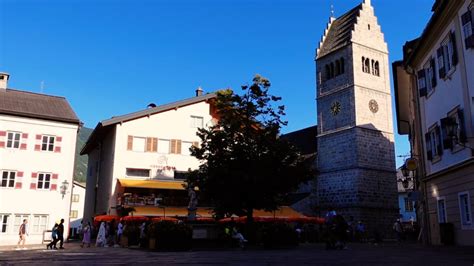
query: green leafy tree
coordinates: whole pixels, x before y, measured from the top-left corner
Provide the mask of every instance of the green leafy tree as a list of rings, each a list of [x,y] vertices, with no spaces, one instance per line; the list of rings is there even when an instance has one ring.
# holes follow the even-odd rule
[[[201,147],[192,147],[191,154],[202,162],[199,169],[189,176],[189,184],[199,186],[200,197],[211,203],[217,216],[223,216],[235,214],[241,216],[246,215],[250,224],[253,220],[253,209],[272,211],[278,208],[287,194],[297,189],[298,185],[312,177],[312,168],[303,158],[291,144],[279,137],[281,127],[287,124],[282,118],[285,114],[283,105],[276,105],[282,98],[269,95],[270,81],[256,74],[251,86],[242,86],[243,94],[239,95],[230,90],[218,91],[215,103],[218,119],[217,124],[209,128],[199,129],[198,134],[201,140]]]

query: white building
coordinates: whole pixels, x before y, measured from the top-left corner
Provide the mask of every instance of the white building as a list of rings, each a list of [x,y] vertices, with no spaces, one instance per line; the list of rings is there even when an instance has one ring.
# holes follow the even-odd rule
[[[425,197],[420,202],[422,223],[425,240],[432,244],[443,244],[474,245],[474,112],[474,1],[470,0],[449,1],[445,0],[435,0],[432,8],[433,14],[420,37],[405,44],[403,61],[393,63],[397,108],[398,128],[399,134],[409,134],[412,155],[419,162],[416,177],[420,182],[418,189]]]
[[[69,236],[73,238],[78,238],[78,229],[81,225],[82,218],[84,213],[85,197],[85,184],[82,184],[74,180],[72,189],[71,206],[69,220],[70,218],[70,231]]]
[[[70,193],[72,185],[77,132],[80,125],[80,121],[65,98],[10,89],[7,88],[9,75],[4,73],[0,73],[0,171],[1,175],[0,186],[0,245],[9,245],[16,244],[18,240],[18,229],[24,218],[29,220],[29,235],[26,240],[27,244],[42,244],[43,232],[51,229],[55,222],[61,219],[65,219],[65,235],[68,227],[70,203],[71,199]]]
[[[213,94],[201,95],[201,90],[197,89],[196,97],[156,107],[152,106],[144,110],[101,121],[96,127],[82,150],[81,155],[88,154],[88,167],[84,216],[84,221],[90,221],[93,216],[99,214],[117,214],[120,208],[132,206],[136,209],[135,215],[185,215],[187,203],[187,193],[184,189],[184,174],[190,169],[197,169],[199,161],[190,155],[190,147],[199,143],[200,139],[196,134],[198,128],[209,126],[215,122],[215,113],[212,102],[217,95]],[[160,208],[155,207],[159,204]]]

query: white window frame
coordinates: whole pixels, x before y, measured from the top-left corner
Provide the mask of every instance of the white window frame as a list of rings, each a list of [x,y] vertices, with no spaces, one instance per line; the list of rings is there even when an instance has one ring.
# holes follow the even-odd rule
[[[50,190],[51,186],[52,174],[50,173],[46,173],[40,172],[42,173],[38,173],[37,181],[37,185],[36,189],[39,190]],[[49,180],[47,181],[46,182],[46,177],[49,176]],[[40,186],[40,181],[41,183],[41,189]],[[46,188],[46,184],[48,185]]]
[[[133,136],[133,140],[132,151],[137,152],[145,152],[146,150],[146,137],[143,137]],[[143,145],[139,145],[138,146],[139,142],[143,142]]]
[[[181,154],[187,156],[191,156],[191,153],[189,149],[192,147],[193,147],[193,142],[189,141],[182,141],[181,143],[182,148],[181,150]]]
[[[446,223],[448,222],[448,218],[446,208],[446,199],[443,195],[443,197],[437,197],[437,208],[438,223]],[[443,201],[444,206],[443,210],[444,214],[444,221],[441,221],[440,209],[439,202],[442,201]]]
[[[70,210],[70,218],[78,218],[78,210]]]
[[[11,215],[9,214],[1,213],[0,216],[0,234],[5,234],[9,233],[9,225],[11,218],[10,220]],[[3,233],[3,228],[5,225],[5,230]],[[6,216],[6,221],[4,221],[4,220]]]
[[[75,203],[80,201],[80,195],[78,194],[73,194],[71,201]]]
[[[204,126],[204,117],[200,116],[191,115],[191,128],[203,128]]]
[[[49,216],[44,214],[34,214],[31,222],[29,220],[29,224],[31,223],[31,225],[30,229],[32,229],[30,232],[30,233],[35,234],[41,234],[46,230],[48,229]]]
[[[157,152],[161,154],[168,154],[170,153],[170,149],[171,141],[168,139],[158,139],[158,147]]]
[[[41,140],[41,151],[50,152],[54,152],[56,140],[56,137],[51,135],[42,135]],[[45,145],[47,146],[44,146]]]
[[[9,170],[1,170],[0,183],[0,188],[15,188],[15,182],[17,174],[17,171]],[[3,186],[3,179],[4,173],[9,173],[6,175],[8,175],[6,180],[7,180],[6,186]],[[12,186],[8,185],[12,182],[13,182],[13,184]],[[13,178],[12,179],[12,174],[14,174]]]
[[[474,229],[473,222],[472,211],[471,206],[470,195],[468,191],[463,191],[465,192],[459,192],[458,195],[458,201],[460,212],[460,221],[462,229]],[[467,211],[469,215],[469,220],[465,222],[463,218],[463,208],[462,204],[461,199],[462,196],[466,196],[467,200]]]
[[[21,145],[21,137],[22,133],[21,132],[7,131],[7,135],[6,148],[11,149],[20,149]],[[15,144],[17,144],[17,147],[15,147]],[[10,138],[11,136],[11,140]]]
[[[425,74],[425,83],[427,91],[427,96],[431,95],[431,94],[434,90],[433,83],[432,85],[433,73],[434,69],[431,68],[431,57],[424,66]]]
[[[13,233],[18,234],[19,230],[20,227],[23,222],[24,219],[27,219],[29,224],[31,222],[30,219],[30,215],[28,214],[14,214],[13,225]],[[30,225],[28,224],[27,232],[29,233]],[[16,223],[17,219],[18,217],[19,219],[19,223]]]

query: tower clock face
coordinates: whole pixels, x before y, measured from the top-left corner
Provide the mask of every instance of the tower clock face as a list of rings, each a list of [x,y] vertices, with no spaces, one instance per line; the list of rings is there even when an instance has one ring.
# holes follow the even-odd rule
[[[378,104],[376,100],[373,99],[369,101],[369,108],[372,113],[377,113],[379,109],[379,108]]]
[[[331,113],[335,116],[340,113],[341,109],[341,105],[340,103],[336,101],[337,102],[333,102],[331,106]]]

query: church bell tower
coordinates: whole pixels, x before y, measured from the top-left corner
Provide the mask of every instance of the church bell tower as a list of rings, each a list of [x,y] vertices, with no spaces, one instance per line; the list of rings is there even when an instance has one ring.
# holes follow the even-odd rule
[[[369,233],[380,233],[389,232],[398,212],[396,175],[390,81],[388,48],[370,0],[364,0],[364,2],[337,18],[331,16],[318,47],[316,55],[317,101],[318,128],[317,143],[318,150],[317,161],[318,176],[317,181],[317,205],[322,213],[330,209],[334,209],[348,220],[351,216],[355,221],[360,220],[366,224]]]

